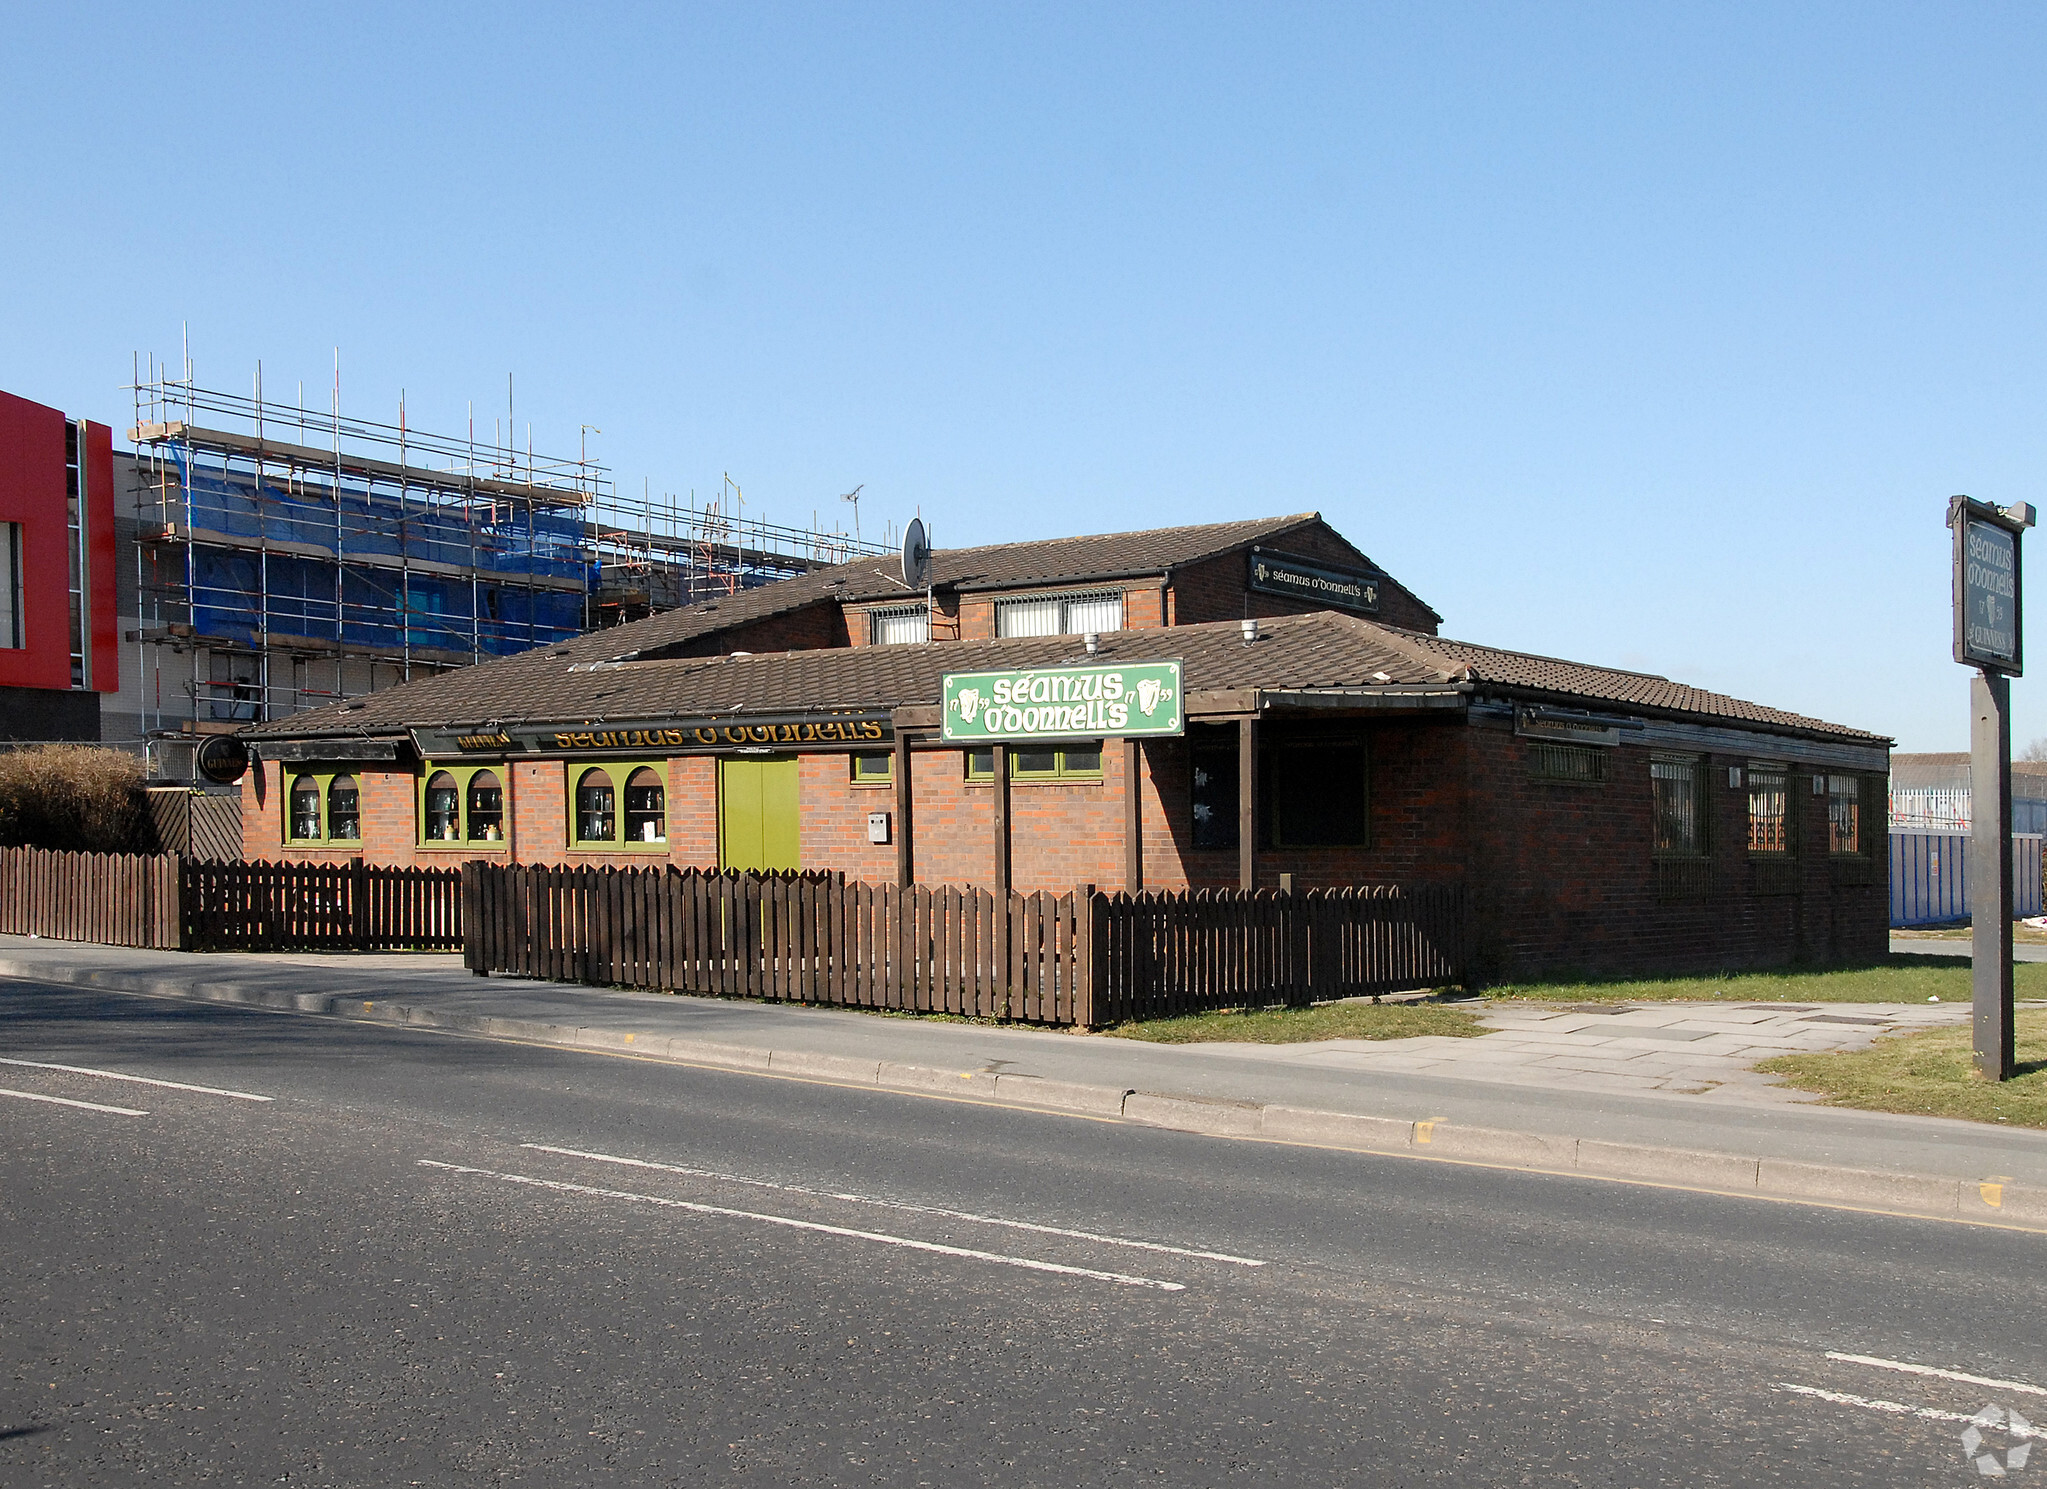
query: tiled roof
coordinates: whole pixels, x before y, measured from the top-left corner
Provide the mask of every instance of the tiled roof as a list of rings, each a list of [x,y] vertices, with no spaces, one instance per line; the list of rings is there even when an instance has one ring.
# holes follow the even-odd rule
[[[1161,572],[1257,542],[1273,541],[1322,520],[1316,512],[1261,519],[932,551],[934,587],[969,591],[1055,583],[1083,584]],[[608,659],[677,651],[736,627],[825,601],[866,602],[922,598],[902,585],[896,559],[876,556],[820,570],[581,637],[565,644],[576,660]]]
[[[464,669],[251,729],[254,737],[392,733],[409,726],[462,728],[521,722],[618,722],[731,714],[873,709],[937,703],[945,673],[1087,662],[1080,638],[1070,636],[892,646],[821,649],[758,655],[609,663],[594,667],[566,646]],[[1246,645],[1237,622],[1105,633],[1100,638],[1100,661],[1180,658],[1188,690],[1378,688],[1529,694],[1868,742],[1880,736],[1676,684],[1667,679],[1428,637],[1352,616],[1322,612],[1264,621],[1257,642]]]

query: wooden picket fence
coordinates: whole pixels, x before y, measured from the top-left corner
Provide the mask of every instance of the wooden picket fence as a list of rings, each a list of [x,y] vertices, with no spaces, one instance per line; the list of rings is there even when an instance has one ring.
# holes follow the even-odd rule
[[[339,864],[182,860],[182,920],[186,950],[453,950],[462,947],[462,872],[460,868],[382,867],[355,862]]]
[[[178,860],[169,856],[60,852],[21,847],[0,848],[0,933],[154,949],[175,949],[180,945]]]
[[[464,870],[465,963],[475,972],[829,1005],[956,1013],[1048,1024],[1095,1025],[1209,1009],[1379,994],[1457,983],[1464,973],[1465,897],[1460,886],[1377,886],[1328,891],[1111,895],[1084,888],[1067,895],[1013,895],[1005,908],[985,889],[855,884],[829,874],[762,875],[651,868],[507,866],[476,861]]]
[[[1056,1024],[1096,1022],[1088,1003],[1090,938],[1081,923],[1089,896],[1013,895],[1005,915],[984,889],[856,884],[829,874],[768,875],[679,869],[512,866],[475,862],[465,867],[465,963],[473,970],[611,985],[846,1006],[954,1013]]]
[[[1311,1002],[1445,986],[1461,982],[1465,973],[1467,908],[1463,886],[1424,884],[1315,889],[1300,893],[1217,891],[1108,896],[1095,913],[1102,940],[1096,1008],[1105,1021],[1163,1017],[1218,1008]]]

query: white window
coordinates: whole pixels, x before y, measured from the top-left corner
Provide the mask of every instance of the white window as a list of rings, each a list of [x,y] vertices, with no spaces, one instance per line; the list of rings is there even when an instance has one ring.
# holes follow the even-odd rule
[[[999,602],[997,606],[997,635],[1005,638],[1112,632],[1124,628],[1123,591],[1111,590],[1038,597]]]
[[[883,645],[929,642],[930,638],[930,621],[928,607],[920,605],[876,610],[870,613],[872,644]]]
[[[24,645],[23,635],[21,577],[21,525],[17,523],[0,523],[0,648],[17,649]]]

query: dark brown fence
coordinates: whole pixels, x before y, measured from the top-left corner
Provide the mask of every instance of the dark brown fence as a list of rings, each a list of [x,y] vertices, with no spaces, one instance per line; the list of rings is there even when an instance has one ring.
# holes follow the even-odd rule
[[[211,862],[185,859],[182,873],[182,919],[188,950],[453,950],[462,947],[462,871],[458,868],[397,868],[362,865],[252,862]]]
[[[958,1013],[1052,1024],[1098,1024],[1217,1008],[1387,993],[1456,983],[1464,971],[1465,897],[1460,886],[1383,886],[1297,894],[1255,893],[1013,895],[1005,910],[987,890],[859,884],[824,875],[766,876],[681,870],[504,866],[479,862],[465,868],[466,964],[473,970],[600,984],[851,1006]]]
[[[1418,884],[1305,891],[1301,893],[1218,891],[1102,896],[1095,913],[1101,939],[1096,1006],[1104,1023],[1219,1008],[1323,1000],[1443,986],[1461,981],[1465,964],[1466,900],[1462,886]]]
[[[175,949],[179,944],[178,860],[168,855],[125,855],[62,852],[16,847],[0,849],[0,933],[136,947]]]
[[[466,964],[473,970],[624,986],[851,1006],[957,1013],[1049,1023],[1091,1023],[1087,894],[1012,896],[1004,914],[987,890],[847,883],[839,875],[762,875],[678,870],[505,866],[476,862],[465,867]]]

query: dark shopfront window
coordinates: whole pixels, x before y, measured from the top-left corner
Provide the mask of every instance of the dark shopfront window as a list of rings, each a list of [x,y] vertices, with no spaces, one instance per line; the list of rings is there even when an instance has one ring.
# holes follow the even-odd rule
[[[1355,737],[1288,736],[1268,733],[1260,747],[1260,848],[1369,846],[1369,802],[1366,745]],[[1196,849],[1226,849],[1238,846],[1238,743],[1234,729],[1190,733],[1192,830]]]

